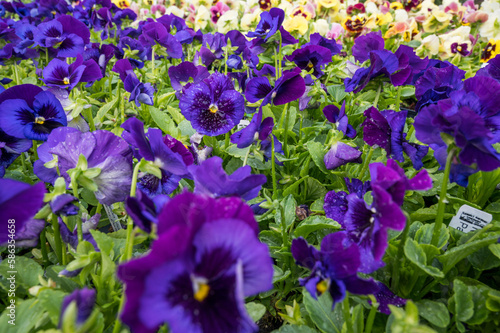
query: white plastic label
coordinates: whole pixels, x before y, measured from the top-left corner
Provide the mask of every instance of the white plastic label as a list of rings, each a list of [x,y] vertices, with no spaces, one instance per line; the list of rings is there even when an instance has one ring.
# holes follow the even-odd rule
[[[481,229],[485,226],[492,221],[492,215],[483,211],[477,209],[467,205],[462,205],[457,213],[452,219],[450,223],[450,226],[460,231],[467,233],[476,230]]]

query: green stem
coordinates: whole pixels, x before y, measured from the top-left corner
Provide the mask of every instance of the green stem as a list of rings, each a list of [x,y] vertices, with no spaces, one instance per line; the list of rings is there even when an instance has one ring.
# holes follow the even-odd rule
[[[378,105],[378,101],[382,90],[382,84],[380,84],[378,88],[377,93],[375,99],[373,103],[373,104],[376,109]]]
[[[48,65],[49,61],[49,59],[48,48],[45,48],[45,54],[46,66]]]
[[[279,73],[278,60],[277,51],[275,47],[274,52],[275,67],[275,71],[276,81],[279,77]]]
[[[352,320],[350,310],[349,297],[347,293],[346,293],[345,297],[342,303],[343,312],[346,325],[347,329],[347,333],[353,333]]]
[[[374,149],[373,147],[370,147],[369,153],[363,162],[363,165],[359,173],[357,178],[361,180],[363,180],[365,174],[368,168],[373,155]]]
[[[288,104],[289,103],[285,104],[284,111],[285,118],[284,119],[284,131],[285,129],[284,135],[284,139],[283,150],[286,156],[288,157],[288,147],[287,143],[288,133],[288,119],[289,115],[288,108]]]
[[[278,70],[279,75],[278,77],[279,79],[282,75],[282,68],[281,68],[283,60],[282,45],[282,36],[280,31],[278,29],[279,41],[279,50],[278,55],[279,53]]]
[[[243,165],[244,166],[246,166],[249,155],[250,154],[251,146],[248,148],[248,150],[244,158]]]
[[[84,108],[85,118],[87,118],[87,121],[89,124],[90,131],[94,131],[96,130],[93,118],[92,112],[92,108],[86,108],[85,110]]]
[[[447,192],[447,187],[450,173],[451,165],[452,160],[455,154],[455,148],[452,148],[449,152],[447,158],[446,163],[443,180],[442,182],[440,195],[438,203],[437,215],[436,220],[434,226],[433,234],[431,242],[431,245],[438,246],[438,242],[441,228],[443,224],[444,213],[445,209],[445,204]]]
[[[152,46],[152,52],[151,67],[151,71],[154,78],[155,75],[155,46]]]
[[[377,313],[378,305],[374,296],[370,295],[370,300],[371,298],[372,304],[368,317],[366,321],[365,329],[365,333],[371,333],[373,326],[376,313]]]
[[[401,94],[402,86],[399,86],[397,89],[397,93],[395,105],[395,111],[400,111],[400,104]]]
[[[41,233],[40,236],[40,242],[42,255],[43,261],[46,266],[48,265],[49,261],[47,253],[46,241],[45,228],[44,228]]]
[[[228,64],[227,66],[228,59],[229,47],[227,44],[226,48],[225,57],[225,74],[227,77],[228,69]]]
[[[16,85],[20,85],[21,83],[19,77],[19,75],[16,61],[14,61],[14,71],[16,83]]]
[[[392,285],[392,290],[396,292],[398,291],[399,283],[400,273],[402,269],[403,259],[404,248],[409,232],[409,228],[411,221],[410,217],[405,211],[404,213],[406,218],[406,222],[398,248],[398,252],[397,252],[395,261],[393,262]]]
[[[228,149],[230,142],[230,134],[228,131],[225,135],[225,140],[224,149]]]
[[[272,174],[272,181],[273,191],[272,198],[273,200],[276,199],[277,195],[277,191],[276,172],[275,153],[275,150],[274,137],[273,133],[271,131],[270,136],[272,148],[271,156]]]
[[[59,225],[57,216],[54,214],[52,214],[51,222],[54,232],[55,247],[56,247],[55,251],[59,262],[60,263],[62,264],[63,260],[62,251],[62,245],[60,231],[60,227]]]
[[[82,222],[81,218],[77,215],[76,214],[77,224],[77,231],[78,239],[79,243],[83,241]],[[71,184],[73,192],[73,196],[78,199],[79,198],[78,193],[78,187],[76,179],[78,177],[74,176],[72,177],[71,178]]]
[[[25,157],[24,153],[21,153],[20,155],[22,168],[24,173],[26,174],[27,172],[26,166]]]

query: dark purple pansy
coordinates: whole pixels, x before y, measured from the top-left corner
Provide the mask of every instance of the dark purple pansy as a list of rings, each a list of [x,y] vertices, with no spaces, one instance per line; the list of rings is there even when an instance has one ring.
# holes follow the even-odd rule
[[[170,198],[166,195],[158,195],[151,199],[145,193],[138,189],[135,197],[128,197],[125,203],[125,208],[128,214],[137,226],[149,234],[152,229],[152,224],[157,224],[158,215],[161,211],[164,205]]]
[[[287,60],[294,62],[297,66],[299,68],[308,72],[312,72],[315,77],[319,77],[323,75],[322,67],[332,61],[332,55],[330,49],[317,45],[307,45],[309,46],[304,46],[294,51],[291,55],[287,57]]]
[[[0,126],[3,131],[11,136],[22,139],[38,140],[45,141],[51,132],[56,128],[67,125],[67,119],[66,114],[60,102],[51,92],[45,91],[36,86],[27,84],[11,87],[0,94]]]
[[[81,289],[77,289],[70,294],[64,297],[61,308],[60,317],[59,327],[62,327],[63,323],[64,317],[65,312],[69,305],[74,302],[76,306],[76,310],[77,314],[76,319],[76,325],[79,326],[83,325],[90,316],[94,307],[96,299],[96,291],[92,289],[86,288]]]
[[[416,78],[419,77],[419,74],[426,70],[429,62],[428,58],[422,59],[416,55],[414,49],[406,45],[400,45],[395,54],[398,59],[398,66],[397,71],[390,76],[391,83],[395,86],[407,85],[411,84],[415,84]]]
[[[92,132],[82,133],[78,130],[69,132],[62,129],[57,129],[49,136],[49,141],[53,140],[56,145],[48,149],[48,153],[57,155],[57,164],[59,172],[65,179],[67,183],[71,182],[68,170],[75,168],[81,154],[85,157],[87,161],[88,168],[98,168],[102,170],[99,175],[92,179],[97,187],[95,194],[98,201],[103,204],[110,205],[116,202],[120,202],[125,200],[130,189],[132,174],[132,152],[128,145],[124,140],[110,132],[104,130],[100,130]]]
[[[4,176],[6,170],[9,166],[20,154],[30,149],[32,145],[32,141],[27,139],[20,139],[9,135],[0,129],[0,179]]]
[[[415,169],[419,169],[423,167],[422,159],[425,157],[428,151],[428,147],[408,142],[405,137],[404,128],[407,115],[407,111],[400,111],[398,112],[391,110],[378,111],[374,106],[364,111],[365,119],[363,123],[363,137],[365,142],[372,147],[380,147],[386,151],[388,155],[400,162],[404,162],[404,158],[403,151],[407,154],[412,162]]]
[[[371,32],[367,34],[356,38],[354,45],[352,49],[352,53],[355,59],[361,63],[362,63],[370,58],[370,51],[384,50],[384,40],[381,35],[381,32]]]
[[[9,235],[15,236],[24,229],[31,229],[31,225],[35,220],[31,220],[43,205],[43,198],[46,191],[44,183],[41,182],[34,185],[30,185],[25,183],[10,179],[0,178],[0,244],[5,244],[10,239]],[[11,234],[8,230],[14,230],[17,231]],[[41,228],[38,232],[38,236],[41,230]]]
[[[77,203],[78,199],[72,195],[63,193],[54,197],[50,202],[50,206],[53,213],[57,215],[65,216],[69,216],[78,214],[79,208],[75,203]]]
[[[206,79],[209,75],[207,68],[203,66],[195,66],[192,62],[186,61],[176,66],[169,67],[168,72],[170,79],[171,85],[173,89],[179,92],[184,91],[188,88],[193,84],[197,84]],[[185,83],[184,85],[181,83]]]
[[[93,245],[96,251],[100,251],[90,231],[91,230],[95,230],[97,227],[101,216],[100,214],[96,214],[91,217],[85,214],[84,214],[82,218],[82,231],[83,241],[87,241]],[[78,237],[77,226],[75,226],[73,231],[70,231],[67,226],[59,216],[58,221],[60,227],[60,231],[62,240],[76,250],[78,246],[79,242]]]
[[[268,117],[262,121],[262,108],[260,108],[258,113],[254,115],[249,125],[237,132],[231,135],[231,142],[237,144],[237,147],[241,149],[245,148],[251,145],[254,141],[259,140],[266,140],[271,132],[274,125],[273,117]]]
[[[348,137],[353,139],[356,135],[356,130],[348,122],[348,118],[345,112],[345,100],[340,109],[334,105],[328,105],[323,109],[323,113],[329,122],[333,123],[335,125],[336,129],[344,133]]]
[[[387,315],[391,314],[389,307],[389,305],[393,305],[398,307],[402,307],[406,304],[407,300],[400,297],[396,295],[384,284],[378,281],[377,282],[379,290],[375,295],[378,305],[379,303],[378,311]]]
[[[324,47],[330,50],[332,56],[340,53],[342,48],[342,44],[337,44],[335,40],[333,39],[329,39],[322,36],[318,33],[315,33],[310,35],[310,42],[303,45],[304,46],[312,45],[316,45]]]
[[[138,187],[148,195],[153,197],[159,194],[169,194],[176,189],[182,176],[187,174],[187,166],[193,163],[193,158],[190,152],[179,141],[167,135],[164,140],[161,130],[152,128],[148,129],[147,135],[144,132],[144,124],[136,118],[132,117],[127,120],[121,127],[125,130],[122,134],[123,139],[131,146],[134,152],[134,156],[139,160],[143,158],[148,161],[150,161],[160,168],[162,175],[161,179],[151,174],[144,174],[139,178]]]
[[[121,319],[135,331],[154,332],[161,325],[167,322],[172,332],[254,332],[256,327],[244,310],[244,298],[272,288],[272,264],[267,247],[259,242],[257,237],[258,227],[250,208],[237,198],[226,198],[216,199],[184,192],[168,202],[160,214],[158,222],[158,231],[159,237],[152,245],[151,251],[145,256],[131,261],[118,267],[118,276],[127,286],[125,290],[127,298]]]
[[[27,48],[31,47],[34,43],[34,37],[36,29],[36,26],[22,21],[19,21],[14,25],[16,34],[20,39],[16,44],[13,50],[18,53],[26,53]]]
[[[230,78],[220,73],[216,72],[209,77],[205,79],[200,83],[191,85],[183,94],[180,99],[179,106],[183,115],[190,121],[194,129],[201,134],[215,136],[229,132],[232,128],[238,124],[243,117],[244,113],[244,98],[238,91],[234,90],[234,86]]]
[[[301,72],[300,68],[296,67],[295,69],[283,72],[283,74],[276,82],[274,88],[271,85],[267,77],[259,77],[251,79],[246,86],[245,97],[249,102],[254,103],[262,99],[263,99],[261,106],[271,103],[275,105],[282,105],[293,101],[301,97],[304,93],[306,88],[304,80],[300,74]]]
[[[76,59],[72,64],[67,64],[67,62],[57,59],[53,59],[43,70],[43,80],[47,86],[51,87],[66,88],[69,90],[73,89],[79,82],[91,82],[99,80],[103,77],[100,67],[97,64],[92,58],[83,62],[83,57],[79,54]]]
[[[334,220],[340,224],[345,229],[344,218],[346,213],[348,209],[348,202],[347,198],[348,194],[344,191],[329,191],[325,196],[323,209],[324,208],[325,213],[326,217],[330,218]],[[349,178],[345,178],[346,185],[350,194],[356,194],[358,198],[363,199],[366,192],[371,191],[371,182],[369,181],[363,183],[361,180],[354,178],[350,181]]]
[[[333,144],[325,155],[324,160],[325,165],[328,170],[333,170],[339,167],[348,163],[361,163],[362,161],[361,156],[362,152],[357,149],[339,141]]]
[[[215,156],[206,160],[199,165],[192,165],[189,170],[193,177],[195,184],[195,193],[210,195],[215,197],[238,196],[246,200],[250,200],[258,196],[261,186],[265,183],[267,179],[265,175],[251,175],[251,167],[245,166],[238,169],[229,175],[225,172],[222,166],[222,158]]]
[[[142,27],[142,34],[139,38],[139,41],[145,46],[153,47],[157,43],[165,48],[168,55],[173,58],[181,58],[183,54],[182,46],[180,42],[173,36],[169,33],[163,24],[156,22],[149,22]]]
[[[477,71],[475,76],[488,76],[500,82],[500,55],[496,55],[493,59],[489,60],[486,66],[482,68]]]
[[[123,81],[125,90],[130,93],[129,101],[134,101],[137,107],[141,107],[141,103],[148,105],[154,105],[154,96],[155,90],[150,83],[144,83],[140,82],[136,75],[133,71],[133,68],[129,60],[130,59],[121,59],[116,62],[112,70],[120,75],[120,79]]]
[[[300,284],[306,288],[313,298],[327,291],[331,294],[333,301],[333,306],[344,299],[347,291],[354,294],[368,295],[378,292],[378,287],[373,279],[361,279],[357,274],[361,264],[360,257],[360,252],[357,245],[348,241],[346,232],[340,231],[328,235],[323,238],[320,251],[308,244],[304,238],[293,239],[291,250],[292,254],[298,265],[305,267],[311,270],[311,275],[305,278],[299,279]]]
[[[114,56],[116,51],[117,51],[115,46],[106,44],[92,43],[91,46],[86,48],[83,54],[83,61],[87,61],[91,59],[94,60],[101,70],[102,76],[103,78],[106,74],[106,68],[108,63]]]
[[[271,8],[270,11],[265,11],[260,14],[260,20],[255,30],[247,33],[247,37],[258,37],[262,38],[266,41],[277,32],[280,28],[283,22],[285,17],[285,13],[282,9],[278,8]]]

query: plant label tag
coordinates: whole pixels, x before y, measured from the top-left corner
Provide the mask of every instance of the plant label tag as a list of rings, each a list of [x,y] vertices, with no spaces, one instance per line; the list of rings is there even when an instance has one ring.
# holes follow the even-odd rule
[[[466,233],[480,229],[484,227],[492,221],[492,215],[483,211],[477,209],[467,205],[462,205],[457,213],[452,219],[449,225],[454,228],[458,230]]]
[[[111,207],[103,204],[103,206],[108,216],[110,222],[114,231],[118,231],[118,230],[122,229],[122,227],[118,217],[113,211]]]

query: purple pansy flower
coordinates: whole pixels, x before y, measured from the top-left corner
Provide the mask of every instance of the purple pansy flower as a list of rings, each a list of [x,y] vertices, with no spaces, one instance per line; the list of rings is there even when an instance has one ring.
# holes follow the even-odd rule
[[[87,61],[91,59],[95,61],[101,69],[102,77],[106,76],[106,68],[108,63],[114,56],[117,48],[113,45],[102,44],[96,43],[92,43],[91,46],[86,48],[83,54],[83,61]]]
[[[57,155],[57,164],[59,172],[65,179],[67,183],[71,182],[68,170],[75,168],[81,154],[85,157],[87,161],[88,168],[98,168],[102,170],[93,180],[97,188],[95,194],[98,201],[103,204],[110,205],[116,202],[120,202],[125,200],[130,189],[132,174],[132,152],[127,143],[122,139],[110,132],[104,130],[100,130],[93,132],[82,133],[78,130],[74,131],[65,131],[57,128],[49,137],[49,141],[57,142],[56,145],[48,149],[48,153]]]
[[[139,38],[139,41],[145,46],[153,47],[157,43],[164,47],[168,55],[173,58],[181,58],[183,53],[181,43],[173,36],[169,33],[163,24],[156,22],[149,22],[142,27],[142,34]]]
[[[0,126],[3,131],[11,136],[22,139],[38,140],[45,141],[51,132],[56,128],[67,125],[67,118],[64,110],[58,99],[50,92],[44,91],[39,87],[28,84],[24,84],[9,88],[0,94]]]
[[[374,280],[370,278],[367,280],[360,278],[357,274],[361,264],[359,248],[355,243],[349,243],[346,232],[340,231],[328,235],[323,238],[320,251],[308,244],[304,238],[293,239],[291,250],[292,254],[298,265],[305,267],[311,270],[311,275],[306,278],[299,279],[301,286],[302,284],[315,300],[317,296],[327,291],[331,294],[333,301],[333,307],[337,303],[343,300],[346,295],[346,291],[356,294],[366,295],[376,293],[378,288]]]
[[[195,66],[192,62],[186,61],[178,65],[169,67],[168,72],[172,88],[178,92],[183,92],[187,89],[193,84],[197,84],[201,82],[209,76],[207,68],[203,66]],[[182,85],[183,81],[186,84]],[[189,81],[192,79],[192,82]]]
[[[282,105],[300,98],[304,93],[306,88],[304,80],[300,74],[301,72],[300,68],[296,67],[295,69],[283,72],[283,74],[276,82],[274,88],[270,85],[268,77],[259,77],[251,79],[246,86],[245,97],[249,102],[254,103],[262,99],[262,106],[272,103],[275,105]]]
[[[192,165],[189,170],[193,177],[195,184],[195,193],[210,195],[215,197],[234,196],[239,196],[245,200],[250,200],[258,196],[261,186],[265,183],[267,179],[265,175],[251,175],[251,167],[247,166],[242,167],[233,172],[231,175],[227,175],[222,166],[222,158],[215,156],[206,160],[199,165]]]
[[[157,224],[157,218],[162,209],[164,204],[170,199],[167,195],[158,195],[151,199],[145,193],[138,189],[135,197],[128,197],[125,203],[125,206],[127,213],[138,227],[148,233],[150,233],[152,229],[152,224]]]
[[[96,214],[91,217],[90,218],[87,214],[83,214],[82,219],[82,231],[83,241],[87,241],[93,245],[96,251],[100,251],[90,231],[91,230],[95,230],[97,227],[101,216],[100,214]],[[67,226],[59,216],[58,221],[60,228],[61,237],[64,242],[70,245],[73,249],[77,249],[79,242],[78,237],[77,226],[75,226],[73,231],[70,231]]]
[[[125,290],[127,299],[121,319],[135,331],[146,332],[154,332],[161,325],[167,322],[172,332],[254,332],[256,327],[244,310],[244,298],[272,288],[272,264],[267,247],[259,242],[257,237],[258,227],[250,208],[237,198],[227,198],[215,199],[186,192],[175,197],[166,204],[159,217],[158,226],[159,238],[153,243],[151,251],[147,255],[120,266],[117,274],[127,286]]]
[[[183,94],[180,99],[179,106],[183,115],[190,121],[194,129],[201,134],[215,136],[226,133],[239,123],[244,114],[244,98],[238,91],[234,90],[234,86],[230,78],[220,73],[216,72],[201,82],[190,86]]]
[[[340,224],[345,229],[344,218],[348,208],[348,203],[347,198],[348,194],[344,191],[329,191],[325,196],[324,203],[323,207],[325,212],[325,216],[332,219]],[[349,178],[344,178],[347,187],[350,194],[356,194],[358,198],[363,199],[366,192],[371,191],[371,182],[369,181],[363,183],[361,180],[354,178],[350,181]]]
[[[247,33],[247,37],[258,37],[262,38],[266,41],[277,32],[280,28],[283,22],[285,17],[285,13],[282,9],[278,8],[272,8],[268,11],[269,12],[265,11],[260,14],[260,20],[255,30]]]
[[[57,215],[68,216],[74,215],[78,214],[79,208],[74,202],[79,202],[77,198],[69,194],[64,193],[54,197],[50,202],[50,206],[53,213]]]
[[[387,315],[390,315],[391,313],[389,305],[393,305],[398,307],[402,307],[406,304],[407,300],[400,297],[396,295],[384,284],[378,281],[376,283],[378,284],[379,290],[375,295],[378,305],[379,303],[378,311]]]
[[[16,138],[7,134],[0,129],[0,179],[5,175],[6,170],[14,161],[20,154],[30,149],[32,145],[32,141],[27,139],[22,139]]]
[[[419,169],[423,167],[422,159],[427,155],[428,147],[408,142],[405,137],[404,128],[407,115],[407,111],[400,111],[398,112],[391,110],[378,111],[375,107],[371,107],[364,111],[365,119],[363,123],[363,137],[365,142],[372,147],[380,147],[386,151],[388,155],[400,162],[404,162],[404,158],[403,151],[407,154],[412,162],[415,169]]]
[[[299,68],[308,72],[314,71],[313,72],[314,77],[319,77],[324,74],[322,71],[322,67],[332,61],[332,55],[330,49],[317,45],[308,45],[294,51],[291,55],[287,57],[287,60],[294,62],[297,66]]]
[[[31,185],[11,179],[1,178],[0,181],[0,245],[6,244],[13,237],[17,240],[26,231],[30,231],[34,228],[38,230],[34,238],[35,240],[42,230],[36,227],[38,221],[32,219],[42,206],[44,195],[46,191],[44,183],[40,182],[34,185]],[[13,230],[10,225],[14,226],[16,232],[12,234],[8,230]]]
[[[187,166],[193,163],[193,157],[189,151],[179,141],[168,135],[164,139],[161,130],[152,128],[148,129],[147,135],[144,132],[144,124],[139,120],[134,117],[127,120],[121,127],[125,130],[122,134],[123,139],[130,144],[134,152],[134,156],[139,160],[143,158],[148,161],[152,162],[159,167],[162,173],[162,178],[160,179],[151,174],[146,174],[141,176],[138,183],[138,187],[148,195],[152,197],[159,194],[169,194],[176,189],[182,176],[187,175]]]
[[[342,44],[337,44],[335,40],[333,39],[329,39],[322,36],[318,33],[315,33],[310,35],[310,42],[303,45],[304,46],[313,45],[317,45],[323,47],[324,47],[330,50],[332,56],[340,53],[342,48]]]
[[[500,82],[500,55],[496,55],[493,59],[489,60],[486,66],[480,69],[476,72],[475,76],[488,76]]]
[[[362,63],[370,58],[370,52],[373,51],[384,50],[384,40],[381,35],[381,32],[371,32],[367,34],[356,38],[352,50],[352,54],[356,60]]]
[[[148,105],[154,105],[154,96],[155,90],[150,83],[143,83],[139,81],[139,80],[133,71],[132,65],[128,59],[121,59],[116,62],[112,70],[115,72],[119,73],[121,79],[124,83],[124,89],[130,93],[129,101],[134,101],[137,107],[141,107],[141,103]]]
[[[333,123],[335,125],[336,129],[344,133],[348,137],[353,139],[356,135],[356,130],[348,122],[348,118],[345,112],[345,100],[340,109],[334,105],[328,105],[323,109],[323,113],[329,122]]]
[[[77,314],[76,321],[76,325],[79,326],[83,325],[90,316],[94,307],[96,299],[96,291],[92,289],[86,288],[81,289],[77,289],[69,295],[65,296],[63,300],[61,308],[60,317],[59,327],[62,327],[63,323],[64,315],[66,310],[71,303],[76,303],[76,308]]]
[[[76,59],[72,64],[68,64],[64,61],[58,59],[54,59],[43,69],[43,80],[49,87],[73,89],[79,82],[91,82],[99,80],[103,77],[101,70],[95,61],[91,59],[84,61],[82,55],[79,54]]]
[[[257,114],[254,115],[250,124],[241,130],[231,135],[231,142],[236,144],[239,149],[245,148],[251,145],[254,141],[259,140],[266,140],[271,132],[274,125],[273,117],[268,117],[262,121],[262,108],[260,108]]]
[[[325,166],[329,170],[333,170],[339,167],[348,163],[361,163],[362,161],[361,157],[362,153],[361,151],[342,142],[338,141],[331,145],[329,151],[325,154],[324,159]]]

